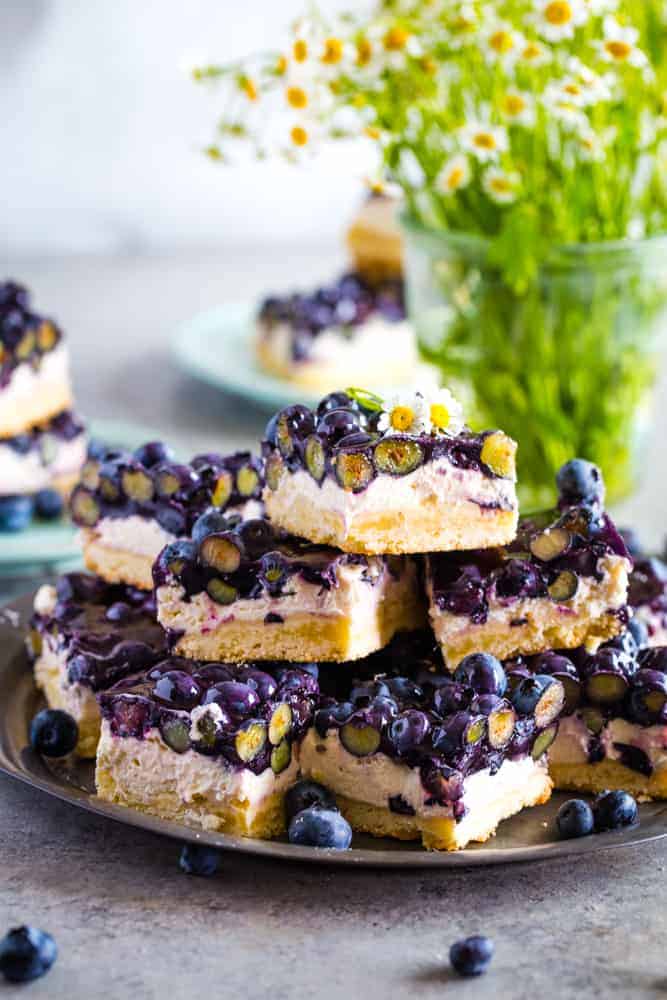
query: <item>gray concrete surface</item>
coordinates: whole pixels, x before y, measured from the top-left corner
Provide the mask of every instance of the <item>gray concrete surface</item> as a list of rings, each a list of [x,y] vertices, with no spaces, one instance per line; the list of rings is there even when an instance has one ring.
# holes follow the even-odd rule
[[[638,998],[667,996],[667,918],[663,900],[667,843],[574,860],[454,872],[354,872],[276,864],[228,855],[219,875],[211,880],[188,878],[177,869],[178,844],[82,813],[0,776],[0,929],[28,921],[54,932],[60,948],[60,960],[47,977],[25,988],[0,986],[1,998],[172,1000],[344,998],[517,998]],[[71,337],[78,397],[86,414],[136,419],[160,428],[189,447],[225,447],[253,441],[266,418],[178,374],[166,356],[174,327],[194,311],[229,297],[245,297],[291,281],[295,273],[307,281],[330,274],[335,255],[283,254],[126,261],[78,260],[56,263],[1,262],[0,272],[8,271],[34,285],[39,302],[59,316]],[[622,513],[651,541],[662,537],[666,414],[660,406],[658,430],[641,491]],[[447,951],[454,938],[476,932],[491,934],[498,950],[490,973],[480,980],[456,981],[448,972]]]

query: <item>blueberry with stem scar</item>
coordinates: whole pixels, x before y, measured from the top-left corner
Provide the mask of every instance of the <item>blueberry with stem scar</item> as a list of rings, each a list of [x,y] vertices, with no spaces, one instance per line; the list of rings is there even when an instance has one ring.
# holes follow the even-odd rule
[[[255,759],[263,750],[267,741],[267,727],[265,723],[257,721],[252,721],[245,724],[243,728],[238,731],[235,738],[235,748],[239,757],[244,763],[248,763]]]
[[[232,604],[238,598],[238,592],[236,588],[225,581],[218,578],[213,578],[207,582],[207,592],[211,598],[219,604],[224,605]]]
[[[174,455],[172,451],[164,442],[155,440],[147,442],[136,449],[134,455],[138,462],[146,468],[153,468],[159,464],[173,461]]]
[[[529,547],[533,556],[543,562],[547,562],[565,554],[569,550],[572,540],[571,533],[564,528],[554,527],[546,530],[536,535],[530,540]]]
[[[567,504],[577,504],[590,502],[603,504],[605,492],[603,477],[599,468],[591,462],[582,459],[576,458],[563,465],[557,473],[556,481],[561,501]]]
[[[323,445],[321,439],[317,434],[313,434],[307,439],[304,452],[307,470],[316,482],[321,482],[324,477],[326,469],[326,459]]]
[[[387,436],[378,442],[374,449],[373,456],[375,466],[378,472],[396,476],[406,475],[417,469],[424,462],[424,452],[422,447],[418,442],[396,436]]]
[[[477,694],[493,694],[503,696],[507,688],[507,677],[501,663],[496,657],[486,653],[473,653],[465,657],[459,664],[454,674],[454,680],[473,689]]]
[[[270,743],[275,746],[279,744],[289,733],[292,727],[293,721],[293,715],[291,707],[286,703],[282,703],[274,709],[270,719],[268,733]]]
[[[270,763],[273,773],[277,775],[283,772],[290,765],[292,757],[291,746],[288,740],[284,739],[281,743],[273,747],[270,759]]]
[[[201,562],[220,573],[227,574],[236,572],[240,566],[243,559],[243,544],[237,533],[230,531],[218,533],[207,534],[199,545],[199,555]]]

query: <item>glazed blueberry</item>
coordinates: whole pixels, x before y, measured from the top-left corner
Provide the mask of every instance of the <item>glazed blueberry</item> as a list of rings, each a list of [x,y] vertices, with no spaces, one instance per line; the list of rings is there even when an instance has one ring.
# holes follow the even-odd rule
[[[531,665],[532,671],[538,674],[552,676],[558,679],[563,685],[565,693],[565,709],[568,714],[575,710],[581,700],[581,682],[576,667],[569,657],[553,652],[546,652],[533,658]]]
[[[584,668],[585,678],[584,685],[587,697],[595,704],[610,705],[620,702],[625,696],[628,690],[630,679],[636,668],[636,662],[621,650],[609,646],[600,648],[597,653],[589,658]]]
[[[34,499],[36,516],[45,520],[54,520],[60,517],[64,508],[64,502],[62,497],[56,490],[50,489],[45,489],[40,491],[36,494]]]
[[[64,711],[52,709],[44,709],[35,715],[30,726],[30,742],[33,750],[47,757],[64,757],[73,751],[78,741],[78,726],[73,717]]]
[[[433,696],[433,700],[434,710],[444,718],[452,714],[468,707],[470,700],[470,693],[468,688],[448,678],[446,684],[439,685]]]
[[[18,983],[31,981],[41,977],[49,971],[57,957],[57,949],[54,939],[50,934],[30,926],[22,926],[10,930],[0,942],[0,972],[7,981]]]
[[[564,803],[558,811],[556,822],[559,836],[564,839],[577,838],[591,834],[594,829],[594,820],[593,811],[588,803],[580,799],[571,799]]]
[[[534,715],[538,727],[545,727],[559,715],[563,707],[565,695],[562,683],[554,677],[547,675],[536,675],[522,679],[512,692],[511,700],[515,710],[523,715]]]
[[[272,420],[267,428],[267,436],[272,445],[277,447],[281,454],[286,458],[290,457],[295,451],[297,441],[303,440],[315,431],[315,420],[312,412],[307,406],[296,404],[282,410],[276,415],[275,424],[269,437],[269,429],[273,423]]]
[[[318,419],[322,417],[331,410],[344,409],[353,409],[355,405],[352,399],[343,391],[331,393],[324,397],[317,406],[316,413]]]
[[[154,696],[166,704],[180,708],[189,708],[196,705],[201,695],[201,688],[190,674],[181,670],[174,669],[165,671],[156,681],[154,687]]]
[[[596,798],[593,804],[593,813],[596,832],[600,832],[618,829],[632,824],[637,821],[638,812],[636,800],[628,793],[621,790],[604,792]]]
[[[226,532],[229,528],[229,522],[225,515],[219,510],[215,508],[210,508],[198,517],[192,528],[192,541],[199,547],[203,540],[211,534]]]
[[[305,810],[315,806],[325,810],[336,810],[336,800],[332,792],[322,785],[314,781],[302,780],[293,785],[287,792],[285,798],[285,806],[288,823],[295,816]]]
[[[33,500],[30,496],[19,495],[0,497],[0,532],[13,533],[24,530],[29,526],[33,513]]]
[[[414,681],[406,677],[400,676],[387,679],[386,683],[392,696],[405,703],[418,704],[423,700],[424,694],[423,688]]]
[[[171,449],[161,441],[151,441],[144,444],[135,450],[134,456],[141,464],[147,468],[151,468],[163,462],[172,462],[174,459],[174,455]]]
[[[474,653],[464,658],[457,668],[454,674],[454,679],[461,684],[471,687],[477,694],[487,694],[504,695],[507,688],[507,678],[501,662],[494,656],[484,653]]]
[[[345,850],[350,847],[352,839],[352,831],[349,824],[340,813],[334,810],[313,806],[298,813],[291,819],[288,829],[288,835],[290,843],[299,845],[340,850]]]
[[[600,469],[591,462],[578,458],[565,463],[557,473],[556,480],[560,498],[565,504],[596,503],[602,503],[604,499],[604,483]]]
[[[474,715],[468,711],[459,711],[447,718],[441,727],[434,731],[432,741],[435,749],[446,754],[455,754],[458,750],[472,747],[483,739],[487,726],[487,719],[481,715]]]
[[[450,949],[450,962],[455,971],[461,976],[470,977],[482,974],[487,970],[493,956],[494,950],[493,942],[487,936],[475,935],[454,943]]]
[[[318,422],[316,430],[318,435],[324,438],[331,444],[339,441],[348,435],[355,433],[360,430],[358,413],[348,409],[335,409],[327,412]]]
[[[216,849],[203,845],[191,843],[185,843],[182,849],[179,860],[180,869],[187,874],[207,877],[216,874],[219,868],[220,860],[220,852]]]
[[[109,621],[116,623],[124,623],[129,621],[132,616],[132,609],[129,604],[123,601],[117,601],[109,606],[105,614],[105,618]]]
[[[662,719],[664,706],[667,702],[667,677],[664,673],[646,668],[640,668],[632,678],[628,701],[628,708],[630,717],[641,725],[653,725]]]
[[[248,684],[241,683],[237,681],[224,681],[209,688],[203,703],[208,704],[215,701],[234,715],[242,718],[246,717],[260,705],[260,697],[256,690]]]
[[[392,722],[389,733],[389,738],[399,755],[406,754],[416,750],[423,744],[430,730],[430,725],[428,717],[425,713],[415,709],[408,709]]]

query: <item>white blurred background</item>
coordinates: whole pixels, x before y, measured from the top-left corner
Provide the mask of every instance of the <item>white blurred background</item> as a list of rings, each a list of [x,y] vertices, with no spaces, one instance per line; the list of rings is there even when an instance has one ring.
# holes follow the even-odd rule
[[[245,247],[262,243],[334,246],[360,198],[360,181],[371,166],[365,150],[329,150],[308,167],[296,169],[278,162],[229,168],[208,162],[198,149],[213,138],[217,98],[188,79],[186,65],[199,57],[222,61],[257,49],[281,47],[289,21],[308,6],[299,0],[125,0],[0,0],[0,178],[1,182],[0,259],[82,253],[139,254],[194,248]],[[353,4],[322,0],[320,8],[330,11]]]

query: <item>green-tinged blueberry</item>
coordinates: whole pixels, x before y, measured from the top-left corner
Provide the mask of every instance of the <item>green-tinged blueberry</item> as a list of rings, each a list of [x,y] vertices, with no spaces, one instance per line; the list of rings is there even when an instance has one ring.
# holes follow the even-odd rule
[[[591,702],[602,705],[611,705],[622,701],[628,690],[628,681],[622,673],[616,673],[609,671],[599,671],[591,674],[586,680],[585,685],[586,695]]]
[[[306,466],[310,474],[317,483],[321,482],[325,474],[326,468],[326,461],[324,449],[321,439],[317,434],[313,434],[307,439],[304,451]]]
[[[187,874],[204,877],[210,877],[217,873],[220,863],[220,851],[202,844],[186,843],[182,849],[179,862],[180,869]]]
[[[375,466],[379,472],[396,476],[406,475],[414,471],[424,462],[424,452],[422,446],[416,441],[396,436],[389,436],[380,440],[375,447],[373,454]]]
[[[539,760],[547,751],[554,741],[556,737],[558,728],[557,724],[553,724],[539,733],[535,739],[532,749],[531,754],[534,760]]]
[[[570,547],[572,540],[570,533],[564,528],[554,527],[546,530],[534,536],[530,541],[529,545],[531,553],[540,561],[547,562],[565,554]]]
[[[76,747],[78,740],[78,726],[74,718],[67,712],[56,709],[44,709],[35,715],[31,722],[29,735],[32,749],[45,757],[64,757],[71,753]]]
[[[131,500],[137,503],[148,503],[153,499],[155,492],[155,487],[151,476],[142,468],[137,468],[129,467],[124,469],[121,475],[121,485],[124,493]]]
[[[600,832],[613,830],[632,825],[638,818],[638,809],[636,800],[627,792],[622,790],[602,792],[594,801],[593,808],[595,831]]]
[[[568,570],[564,570],[557,575],[547,589],[550,597],[557,602],[563,602],[571,599],[577,594],[579,580],[577,575],[573,572]]]
[[[354,718],[341,727],[339,734],[341,742],[347,751],[353,755],[359,757],[370,756],[380,748],[381,736],[378,730],[359,719]]]
[[[99,521],[101,514],[100,507],[97,501],[91,492],[84,487],[78,486],[74,490],[70,499],[70,508],[73,520],[80,525],[88,527],[93,527]]]
[[[594,818],[592,809],[588,803],[580,799],[571,799],[564,803],[558,811],[556,822],[559,836],[563,839],[577,838],[590,835],[594,829]]]
[[[206,588],[209,595],[213,600],[222,605],[230,605],[237,599],[238,595],[237,589],[225,581],[218,578],[212,578],[208,583]]]
[[[256,758],[263,750],[267,741],[267,727],[265,723],[257,721],[252,721],[245,724],[237,733],[235,739],[235,748],[238,755],[241,760],[246,763],[250,762]]]
[[[283,772],[291,764],[292,755],[290,742],[286,738],[272,749],[270,760],[272,770],[277,775]]]
[[[21,926],[10,930],[0,942],[0,972],[9,983],[25,983],[39,978],[48,972],[57,959],[57,949],[54,939],[50,934],[30,926]]]
[[[591,707],[585,707],[581,709],[581,717],[588,731],[594,735],[599,735],[602,731],[605,725],[605,718],[603,714],[599,709]]]
[[[324,809],[336,810],[336,799],[332,792],[324,786],[311,780],[300,780],[287,791],[285,798],[285,806],[288,823],[297,813],[314,806]]]
[[[351,451],[349,452],[339,452],[335,460],[335,470],[338,483],[345,491],[359,492],[366,488],[373,478],[374,474],[374,468],[370,459],[361,451]]]
[[[480,457],[482,462],[497,476],[510,479],[514,477],[516,469],[516,455],[517,443],[499,430],[486,437],[482,446]]]
[[[277,490],[285,470],[284,462],[281,456],[278,452],[274,452],[267,458],[265,469],[267,486],[273,491]]]
[[[160,732],[165,743],[174,751],[180,754],[185,752],[190,748],[189,725],[184,719],[175,717],[168,717],[162,723],[160,727]]]
[[[489,743],[493,749],[502,749],[508,745],[512,737],[516,723],[516,712],[508,702],[503,702],[501,705],[490,712],[487,717],[487,731]]]
[[[293,714],[290,705],[285,702],[277,706],[272,713],[269,724],[269,740],[273,746],[277,746],[289,733],[292,727],[293,719]]]
[[[231,531],[224,531],[220,533],[209,534],[204,537],[199,546],[199,554],[201,562],[220,573],[227,574],[236,572],[241,564],[243,557],[243,544],[238,534]]]
[[[487,936],[475,935],[454,943],[450,949],[450,962],[455,971],[463,977],[472,977],[480,975],[486,972],[494,953],[494,944]]]
[[[288,836],[290,843],[303,846],[341,850],[345,850],[350,847],[352,840],[352,831],[350,825],[338,811],[313,806],[298,813],[291,819],[288,829]]]
[[[257,490],[260,484],[260,477],[258,471],[251,465],[245,465],[238,470],[236,476],[236,484],[238,493],[244,498],[251,497]]]

